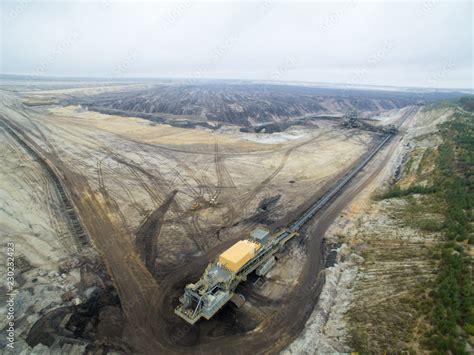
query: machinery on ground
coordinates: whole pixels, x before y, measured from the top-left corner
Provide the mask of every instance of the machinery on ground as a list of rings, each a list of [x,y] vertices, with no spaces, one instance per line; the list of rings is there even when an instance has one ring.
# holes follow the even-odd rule
[[[258,276],[264,276],[276,262],[274,254],[283,248],[286,242],[295,236],[298,232],[283,229],[273,234],[266,227],[258,227],[252,231],[249,238],[239,241],[221,254],[215,262],[209,264],[200,280],[194,284],[188,284],[185,288],[184,294],[180,299],[181,304],[175,309],[175,313],[192,325],[202,317],[209,319],[223,307],[234,295],[234,290],[240,282],[245,281],[250,273],[255,271]]]
[[[240,282],[245,281],[250,273],[255,272],[259,276],[265,275],[276,262],[275,253],[282,250],[287,241],[297,235],[299,230],[320,210],[342,190],[357,173],[361,171],[381,148],[393,137],[393,133],[387,133],[377,146],[372,149],[361,162],[344,176],[331,188],[312,205],[295,221],[287,228],[281,229],[273,233],[265,227],[258,227],[252,231],[249,238],[239,241],[225,251],[213,262],[208,265],[203,275],[197,283],[188,284],[185,288],[184,293],[180,298],[180,303],[175,310],[176,314],[189,323],[193,324],[203,317],[208,320],[212,317],[230,300],[234,297],[234,292]]]

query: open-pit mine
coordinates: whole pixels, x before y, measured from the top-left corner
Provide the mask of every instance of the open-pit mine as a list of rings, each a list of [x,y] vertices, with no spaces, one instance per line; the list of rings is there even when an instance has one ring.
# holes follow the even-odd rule
[[[176,81],[151,82],[49,81],[6,80],[1,84],[0,124],[2,167],[0,174],[0,231],[2,240],[14,243],[16,304],[15,308],[16,350],[30,352],[47,348],[68,353],[91,351],[113,351],[127,353],[271,353],[284,350],[298,337],[312,313],[325,280],[323,269],[331,262],[331,253],[324,241],[324,234],[346,205],[376,177],[402,143],[400,138],[425,102],[437,98],[435,94],[425,94],[422,99],[407,92],[327,89],[308,86],[221,82],[183,83]]]

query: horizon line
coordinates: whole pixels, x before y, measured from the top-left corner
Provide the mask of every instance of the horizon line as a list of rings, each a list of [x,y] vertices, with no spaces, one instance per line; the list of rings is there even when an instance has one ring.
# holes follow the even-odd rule
[[[0,71],[0,77],[6,76],[22,78],[26,78],[29,77],[29,80],[42,80],[46,81],[49,79],[90,80],[99,80],[116,81],[151,80],[194,81],[234,81],[251,82],[272,83],[278,85],[313,85],[323,87],[324,85],[335,86],[334,89],[342,89],[342,88],[355,90],[363,88],[371,90],[371,88],[384,88],[390,90],[396,89],[423,90],[450,91],[468,91],[474,93],[474,87],[468,88],[462,88],[458,87],[454,88],[440,87],[406,86],[374,84],[355,84],[335,82],[326,82],[308,81],[290,80],[286,81],[280,80],[257,79],[225,78],[201,78],[179,77],[165,77],[153,76],[147,77],[143,76],[123,77],[119,78],[115,77],[87,76],[51,75],[20,74],[1,73]]]

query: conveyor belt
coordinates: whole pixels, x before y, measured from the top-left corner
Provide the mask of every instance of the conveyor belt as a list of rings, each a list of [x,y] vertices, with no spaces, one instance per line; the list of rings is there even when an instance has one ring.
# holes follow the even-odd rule
[[[289,226],[289,231],[297,231],[306,223],[320,210],[332,199],[336,196],[339,191],[350,182],[352,178],[360,172],[368,163],[374,156],[393,136],[393,134],[388,134],[367,156],[366,158],[340,180],[316,202],[299,218],[295,222]]]

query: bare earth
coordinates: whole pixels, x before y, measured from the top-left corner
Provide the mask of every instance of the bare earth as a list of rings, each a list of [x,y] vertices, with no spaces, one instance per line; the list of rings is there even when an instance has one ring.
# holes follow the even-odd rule
[[[317,306],[308,321],[304,332],[283,353],[300,353],[312,348],[324,352],[354,352],[353,344],[357,344],[357,348],[380,352],[390,349],[412,349],[417,352],[427,351],[419,344],[421,337],[416,336],[425,322],[413,303],[413,299],[426,292],[428,284],[434,279],[436,267],[432,252],[441,239],[437,233],[421,231],[406,224],[398,212],[404,205],[404,200],[395,199],[377,201],[372,198],[393,180],[403,157],[412,157],[413,161],[408,170],[404,170],[400,185],[405,186],[417,176],[417,184],[423,184],[419,176],[429,177],[432,167],[429,163],[421,169],[419,165],[421,158],[427,150],[437,146],[441,141],[437,134],[437,125],[445,121],[452,111],[445,109],[435,109],[419,112],[403,126],[400,143],[383,170],[344,210],[337,222],[332,225],[326,235],[328,245],[333,245],[337,255],[337,263],[325,270],[326,281]]]
[[[398,149],[400,142],[394,142],[367,169],[370,174],[352,187],[347,196],[340,197],[331,208],[309,225],[301,240],[292,242],[261,287],[248,282],[240,288],[248,301],[240,310],[228,305],[215,319],[190,328],[173,314],[173,308],[184,285],[200,276],[206,264],[235,240],[243,238],[255,225],[262,223],[275,227],[285,225],[333,182],[359,160],[374,143],[374,133],[352,129],[340,129],[334,121],[322,120],[309,127],[296,127],[274,136],[241,133],[231,127],[222,130],[186,129],[156,124],[140,118],[112,116],[85,110],[79,106],[30,105],[36,101],[49,102],[75,88],[65,88],[32,92],[14,92],[3,89],[0,117],[43,155],[59,171],[91,240],[89,246],[80,246],[69,229],[52,182],[42,167],[4,128],[0,127],[3,168],[0,177],[0,223],[2,239],[15,241],[17,254],[24,266],[17,275],[18,289],[17,332],[19,349],[27,351],[56,331],[60,324],[75,324],[75,335],[84,340],[68,346],[67,351],[82,351],[87,344],[111,344],[124,351],[150,352],[158,350],[176,352],[220,350],[239,347],[241,351],[274,351],[283,349],[295,338],[310,315],[322,284],[317,272],[322,266],[321,237],[348,201],[372,181],[371,188],[378,185],[388,153]],[[94,327],[77,315],[77,308],[100,305]],[[111,86],[76,89],[84,95],[117,87]],[[294,299],[302,291],[306,298]],[[56,329],[49,333],[45,323]],[[67,332],[61,335],[66,339],[73,336]],[[275,200],[263,208],[264,201]],[[304,286],[309,279],[312,287]]]

